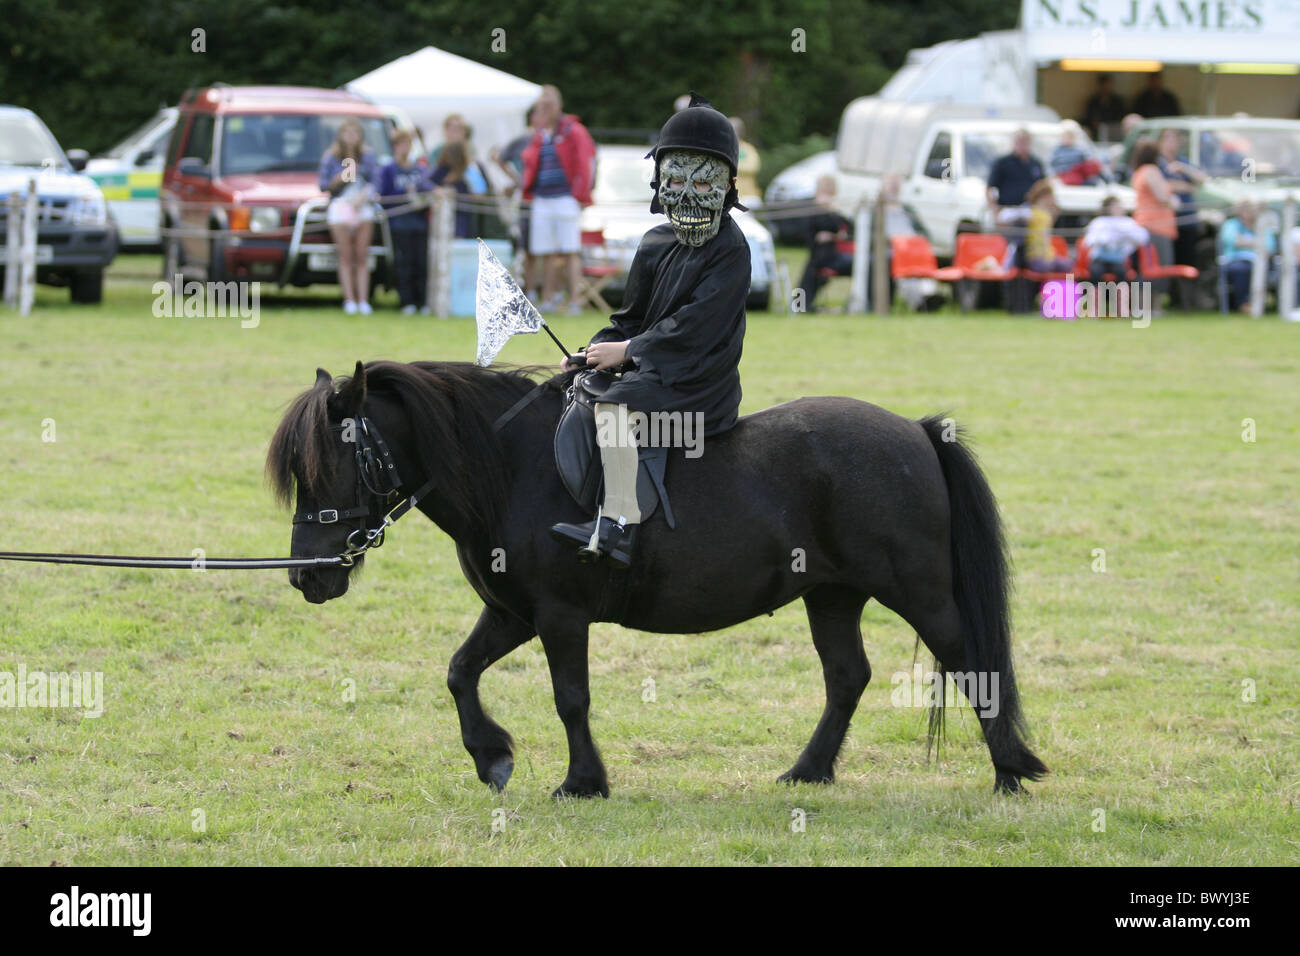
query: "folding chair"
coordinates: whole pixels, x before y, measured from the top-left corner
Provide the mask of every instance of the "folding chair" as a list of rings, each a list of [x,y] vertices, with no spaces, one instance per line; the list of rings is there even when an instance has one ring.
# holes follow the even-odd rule
[[[602,264],[600,260],[604,258],[604,241],[603,230],[583,230],[581,234],[582,256],[582,281],[578,290],[579,299],[600,311],[611,312],[612,310],[601,294],[621,271],[617,265]],[[588,259],[588,253],[593,253],[592,259]]]

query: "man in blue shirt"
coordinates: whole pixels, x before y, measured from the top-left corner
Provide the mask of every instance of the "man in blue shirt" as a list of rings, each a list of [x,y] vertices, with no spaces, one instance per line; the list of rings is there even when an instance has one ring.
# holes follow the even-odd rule
[[[1032,137],[1027,129],[1021,128],[1014,133],[1012,152],[997,159],[992,165],[987,183],[987,199],[995,214],[1001,209],[1023,205],[1031,185],[1046,177],[1042,165],[1031,153]]]

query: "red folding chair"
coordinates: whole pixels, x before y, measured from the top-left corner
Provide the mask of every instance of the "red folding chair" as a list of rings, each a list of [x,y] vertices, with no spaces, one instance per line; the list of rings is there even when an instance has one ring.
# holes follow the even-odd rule
[[[969,296],[971,282],[1004,282],[1019,277],[1019,270],[1013,267],[1004,269],[1001,264],[1006,258],[1008,243],[1005,236],[995,233],[959,233],[956,237],[953,266],[960,274],[957,297],[962,311],[968,311],[973,296]],[[977,264],[990,257],[998,263],[994,268],[976,268]]]
[[[595,262],[589,261],[585,253],[591,251],[604,250],[604,241],[603,230],[583,230],[581,234],[582,256],[582,281],[578,290],[578,298],[600,311],[607,312],[613,311],[601,294],[604,290],[621,271],[618,266],[601,264],[598,258]]]
[[[939,267],[931,245],[924,236],[910,235],[890,237],[891,255],[890,271],[893,279],[915,278],[932,278],[946,282],[956,282],[963,277],[962,269],[955,267]]]
[[[1091,257],[1089,247],[1080,239],[1076,244],[1076,260],[1075,265],[1077,279],[1091,279],[1090,266]],[[1113,273],[1104,273],[1101,281],[1127,281],[1137,278],[1134,270],[1130,267],[1123,278]]]
[[[1173,264],[1161,266],[1156,248],[1153,244],[1149,243],[1139,249],[1139,266],[1141,277],[1145,280],[1150,280],[1170,278],[1189,279],[1195,279],[1199,277],[1199,270],[1191,266]]]

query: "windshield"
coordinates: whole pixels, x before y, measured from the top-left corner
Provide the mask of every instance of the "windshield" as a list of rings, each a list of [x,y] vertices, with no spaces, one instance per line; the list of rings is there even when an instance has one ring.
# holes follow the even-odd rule
[[[334,142],[339,127],[347,117],[341,115],[275,114],[230,114],[223,118],[220,165],[223,174],[257,174],[269,172],[305,172],[318,170],[323,152]],[[383,118],[360,118],[366,147],[374,152],[379,163],[391,159],[391,150]]]
[[[963,138],[965,153],[965,175],[987,180],[993,161],[1011,152],[1014,129],[1004,131],[966,133]],[[1061,131],[1031,131],[1031,154],[1039,160],[1048,176],[1052,175],[1052,156],[1061,142]],[[1096,147],[1086,135],[1075,133],[1074,147],[1082,152],[1085,158],[1097,159]]]
[[[1300,129],[1273,128],[1245,128],[1214,131],[1202,131],[1199,135],[1199,164],[1210,177],[1240,177],[1248,169],[1255,176],[1277,176],[1300,177]]]
[[[653,163],[636,152],[619,152],[599,151],[597,155],[597,165],[593,199],[596,204],[647,204],[652,198],[650,183],[653,171]]]
[[[66,162],[60,148],[43,123],[32,114],[17,114],[0,115],[0,165],[40,167],[66,168]]]
[[[129,153],[134,151],[135,147],[151,133],[157,129],[159,125],[161,114],[156,114],[135,130],[126,138],[102,155],[107,158],[119,159],[123,158]]]

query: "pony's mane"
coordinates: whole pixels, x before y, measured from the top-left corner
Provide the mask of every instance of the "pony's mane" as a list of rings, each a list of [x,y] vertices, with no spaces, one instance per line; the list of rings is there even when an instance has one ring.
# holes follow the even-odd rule
[[[537,384],[541,374],[554,370],[536,366],[483,369],[469,362],[366,363],[366,394],[388,397],[403,408],[419,441],[414,452],[424,475],[440,475],[438,494],[455,512],[476,518],[489,528],[495,525],[497,508],[503,500],[509,471],[493,426],[495,416],[503,410],[500,400],[517,398]],[[314,497],[326,493],[332,482],[337,451],[330,430],[329,398],[348,385],[348,376],[331,381],[323,378],[292,401],[271,441],[266,466],[268,480],[279,502],[290,505],[299,482]],[[570,376],[560,373],[545,383],[548,389],[559,391]]]

